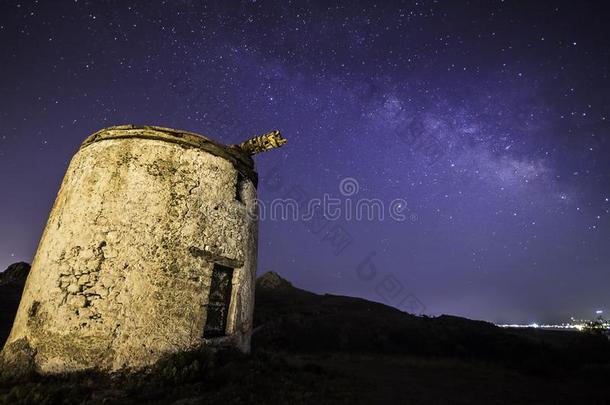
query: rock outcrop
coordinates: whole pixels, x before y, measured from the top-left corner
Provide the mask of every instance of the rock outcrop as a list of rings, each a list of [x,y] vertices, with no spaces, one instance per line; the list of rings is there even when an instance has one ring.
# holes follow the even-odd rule
[[[0,273],[0,346],[3,345],[8,335],[16,313],[25,283],[30,270],[30,264],[23,262],[11,264],[5,271]]]
[[[12,284],[23,285],[29,273],[31,268],[30,264],[23,262],[18,262],[13,264],[12,264],[4,271],[0,273],[0,286]]]

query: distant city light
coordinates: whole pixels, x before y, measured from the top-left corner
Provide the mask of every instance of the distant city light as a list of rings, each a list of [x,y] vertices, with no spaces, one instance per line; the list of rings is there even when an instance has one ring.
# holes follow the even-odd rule
[[[570,317],[570,322],[558,324],[541,324],[534,322],[527,324],[497,324],[495,325],[504,328],[527,328],[551,330],[572,330],[583,331],[595,329],[596,330],[606,330],[605,334],[610,340],[610,321],[606,321],[600,316],[597,320],[593,321],[573,318],[575,317]],[[596,314],[600,315],[605,312],[602,310],[595,310]]]
[[[497,324],[495,325],[504,328],[524,328],[543,329],[554,330],[569,329],[581,331],[586,327],[586,321],[578,321],[572,318],[573,323],[553,324],[540,324],[536,323],[524,324]]]

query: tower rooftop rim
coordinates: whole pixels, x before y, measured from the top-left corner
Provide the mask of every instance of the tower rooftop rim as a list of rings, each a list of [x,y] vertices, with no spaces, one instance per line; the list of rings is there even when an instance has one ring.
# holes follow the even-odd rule
[[[127,124],[108,127],[98,130],[83,141],[79,149],[79,151],[95,143],[106,140],[127,139],[132,138],[158,140],[176,144],[186,148],[197,148],[219,157],[223,158],[232,163],[236,170],[241,174],[252,181],[256,187],[258,180],[258,175],[254,169],[254,162],[251,156],[238,147],[233,145],[229,146],[222,144],[206,136],[193,132],[158,126],[140,125]]]

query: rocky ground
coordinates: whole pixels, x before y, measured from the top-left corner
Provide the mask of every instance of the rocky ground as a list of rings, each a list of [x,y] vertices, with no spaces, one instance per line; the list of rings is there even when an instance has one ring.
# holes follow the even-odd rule
[[[200,351],[169,356],[154,367],[135,374],[108,376],[88,373],[51,377],[34,376],[28,381],[4,381],[0,387],[0,403],[236,403],[284,404],[359,403],[513,404],[518,403],[608,403],[606,384],[610,375],[610,343],[602,338],[574,332],[514,331],[498,328],[489,323],[448,316],[434,318],[416,317],[384,305],[356,298],[315,294],[296,288],[275,273],[268,273],[257,280],[253,354],[248,356],[229,351],[215,353]],[[0,341],[6,337],[27,269],[23,263],[0,277]]]

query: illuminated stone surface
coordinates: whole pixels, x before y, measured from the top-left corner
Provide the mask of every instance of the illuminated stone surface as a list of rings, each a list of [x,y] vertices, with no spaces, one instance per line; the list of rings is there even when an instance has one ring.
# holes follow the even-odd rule
[[[201,146],[196,135],[162,128],[122,126],[103,130],[88,139],[71,161],[39,245],[11,333],[2,353],[2,360],[16,369],[34,368],[45,373],[87,369],[115,370],[149,365],[164,354],[207,344],[228,343],[248,352],[250,343],[257,248],[257,222],[251,213],[255,213],[256,179],[250,156],[203,138]],[[230,303],[227,309],[225,337],[203,338],[214,264],[233,268]]]

